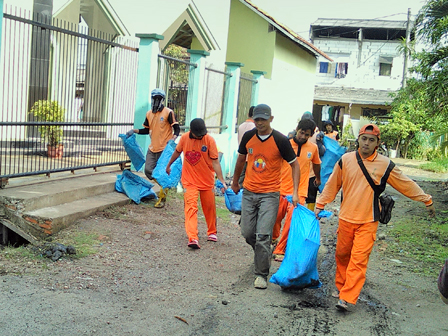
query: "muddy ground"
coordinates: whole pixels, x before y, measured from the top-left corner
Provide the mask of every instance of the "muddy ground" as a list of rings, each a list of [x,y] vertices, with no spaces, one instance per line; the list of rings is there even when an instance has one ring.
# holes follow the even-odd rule
[[[253,253],[240,234],[237,216],[226,212],[221,198],[218,202],[224,216],[218,222],[218,243],[206,242],[206,226],[202,215],[199,224],[201,250],[187,249],[187,240],[183,226],[183,202],[180,196],[171,197],[164,209],[154,209],[151,202],[111,209],[82,220],[56,237],[55,241],[66,241],[69,236],[80,232],[93,233],[98,237],[97,253],[80,259],[63,258],[55,262],[45,259],[8,257],[4,251],[0,251],[0,304],[1,314],[0,335],[355,335],[448,335],[447,307],[439,298],[435,276],[422,276],[412,272],[413,263],[388,254],[388,246],[391,242],[387,226],[381,226],[379,231],[384,237],[376,243],[370,261],[366,283],[357,305],[348,314],[335,310],[336,299],[331,296],[334,285],[334,253],[337,216],[321,222],[321,248],[318,269],[323,286],[318,289],[286,291],[270,282],[266,290],[253,289]],[[397,218],[414,218],[416,223],[427,216],[424,206],[393,192],[397,199],[391,223]],[[441,182],[418,182],[426,191],[434,196],[438,217],[448,212],[446,184]],[[271,275],[278,269],[279,263],[272,261]],[[338,202],[336,201],[327,208],[337,212]]]

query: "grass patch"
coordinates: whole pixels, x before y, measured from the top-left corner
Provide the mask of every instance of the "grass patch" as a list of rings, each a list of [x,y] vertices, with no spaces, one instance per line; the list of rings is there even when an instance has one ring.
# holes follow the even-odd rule
[[[215,197],[216,207],[216,212],[217,216],[221,221],[221,222],[225,224],[229,224],[231,221],[231,214],[227,208],[225,204],[225,200],[224,197]]]
[[[448,158],[443,158],[441,159],[436,159],[432,161],[426,163],[419,166],[420,169],[422,169],[438,173],[444,173],[448,172]]]
[[[6,259],[15,260],[19,259],[21,260],[25,259],[27,261],[36,261],[43,260],[45,259],[41,256],[36,254],[27,246],[23,246],[17,247],[8,246],[4,248],[4,249],[1,253],[2,256]]]
[[[72,232],[70,236],[65,238],[61,243],[65,245],[73,245],[76,249],[76,254],[71,257],[77,258],[81,258],[97,253],[98,249],[101,243],[99,239],[99,234],[92,232]]]
[[[446,238],[448,235],[448,223],[442,218],[427,219],[418,217],[412,219],[399,221],[389,230],[389,234],[393,239],[393,243],[388,246],[388,252],[394,255],[398,258],[404,258],[412,262],[412,268],[414,272],[427,275],[437,276],[445,259],[448,254],[448,242]]]

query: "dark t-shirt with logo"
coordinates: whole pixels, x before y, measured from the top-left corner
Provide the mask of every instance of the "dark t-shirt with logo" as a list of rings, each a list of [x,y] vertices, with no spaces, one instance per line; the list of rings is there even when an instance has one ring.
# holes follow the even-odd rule
[[[275,130],[263,141],[259,136],[256,128],[245,133],[241,141],[238,152],[243,155],[247,155],[247,167],[243,187],[248,190],[255,193],[261,193],[276,192],[280,191],[281,169],[283,160],[291,163],[297,158],[287,137]]]

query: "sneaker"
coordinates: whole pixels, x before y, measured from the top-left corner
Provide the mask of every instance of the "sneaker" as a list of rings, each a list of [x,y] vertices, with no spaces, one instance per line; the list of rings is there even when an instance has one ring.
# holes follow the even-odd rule
[[[338,298],[339,298],[339,292],[337,289],[333,291],[331,295],[333,296],[331,297]]]
[[[200,247],[198,241],[199,240],[194,239],[190,241],[189,240],[188,247],[189,247],[193,249],[200,249]]]
[[[340,298],[337,304],[336,303],[336,308],[341,311],[348,311],[348,307],[347,302],[341,299]]]
[[[215,234],[210,234],[207,239],[208,241],[217,242],[218,240],[217,235]]]
[[[257,276],[254,282],[254,287],[258,289],[266,289],[267,287],[267,281],[264,277],[260,276]]]

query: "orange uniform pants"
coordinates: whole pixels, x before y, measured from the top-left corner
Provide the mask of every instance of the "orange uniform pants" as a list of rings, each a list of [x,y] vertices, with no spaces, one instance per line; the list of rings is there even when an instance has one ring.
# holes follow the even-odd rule
[[[289,202],[288,205],[286,217],[282,232],[281,233],[280,239],[273,253],[274,254],[280,254],[284,255],[285,253],[288,238],[293,211],[294,209],[293,205]],[[302,205],[306,204],[305,203],[306,197],[302,196],[299,196],[299,203]]]
[[[339,219],[339,224],[337,232],[337,240],[335,257],[336,259],[336,273],[335,280],[336,286],[339,291],[339,298],[351,304],[356,304],[366,278],[366,274],[369,257],[376,239],[376,234],[378,226],[378,221],[362,224],[355,224]]]
[[[199,190],[193,187],[188,187],[184,194],[185,229],[189,240],[198,239],[197,219],[198,207],[198,196],[200,195],[201,204],[207,225],[207,235],[213,234],[217,234],[216,225],[216,211],[214,189],[206,190]]]
[[[279,207],[275,224],[274,224],[272,236],[272,240],[276,240],[280,235],[281,228],[281,224],[287,212],[288,206],[290,203],[287,201],[286,196],[280,195],[280,200]]]

